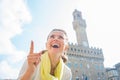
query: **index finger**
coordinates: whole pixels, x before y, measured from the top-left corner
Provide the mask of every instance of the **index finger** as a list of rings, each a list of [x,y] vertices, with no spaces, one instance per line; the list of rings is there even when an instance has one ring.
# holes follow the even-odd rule
[[[34,43],[35,42],[31,41],[30,50],[29,54],[33,54],[34,48]]]

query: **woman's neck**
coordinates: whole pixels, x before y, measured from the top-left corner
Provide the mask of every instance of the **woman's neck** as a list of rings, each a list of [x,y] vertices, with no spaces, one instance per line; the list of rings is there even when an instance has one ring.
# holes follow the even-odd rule
[[[51,74],[54,75],[54,71],[56,68],[60,60],[60,56],[55,55],[51,54],[49,54],[50,59],[51,63]]]
[[[49,58],[50,56],[51,65],[53,66],[57,66],[57,64],[58,64],[60,60],[60,56],[54,55],[53,54],[51,55],[50,53]]]

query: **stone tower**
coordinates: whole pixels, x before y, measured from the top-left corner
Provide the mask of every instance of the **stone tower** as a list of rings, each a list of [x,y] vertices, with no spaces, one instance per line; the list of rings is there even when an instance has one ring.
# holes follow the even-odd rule
[[[89,47],[89,45],[86,32],[86,23],[84,19],[83,20],[82,15],[80,11],[75,10],[73,13],[73,27],[76,33],[77,43],[82,46],[87,47]]]
[[[77,42],[76,44],[70,43],[69,44],[69,48],[67,53],[68,55],[68,60],[67,65],[71,68],[72,72],[72,80],[105,80],[106,76],[105,78],[105,70],[103,62],[104,64],[104,58],[103,54],[102,49],[101,49],[94,47],[89,47],[89,44],[87,38],[86,27],[86,23],[84,19],[82,19],[82,16],[80,11],[75,10],[73,13],[73,29],[75,30],[76,34]]]

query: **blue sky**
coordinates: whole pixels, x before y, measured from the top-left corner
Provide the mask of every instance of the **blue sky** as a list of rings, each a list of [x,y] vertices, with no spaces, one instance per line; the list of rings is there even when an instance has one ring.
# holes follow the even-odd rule
[[[17,78],[20,69],[24,61],[25,60],[29,50],[30,41],[34,39],[35,45],[35,52],[39,52],[40,50],[45,49],[45,46],[46,38],[49,32],[54,28],[59,28],[64,29],[67,31],[70,43],[76,43],[76,37],[75,32],[72,25],[73,18],[72,14],[75,9],[76,9],[82,12],[83,19],[87,20],[86,21],[87,27],[86,29],[89,43],[90,46],[98,48],[102,48],[105,60],[104,63],[105,67],[113,67],[116,63],[120,62],[120,47],[119,49],[120,41],[119,35],[120,33],[119,29],[120,25],[120,11],[119,7],[120,7],[118,0],[66,0],[0,0],[0,77],[1,79],[8,78]]]

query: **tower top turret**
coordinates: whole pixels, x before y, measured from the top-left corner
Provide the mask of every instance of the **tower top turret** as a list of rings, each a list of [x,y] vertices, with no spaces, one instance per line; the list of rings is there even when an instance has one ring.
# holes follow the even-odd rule
[[[84,19],[82,18],[82,14],[80,10],[79,12],[76,8],[73,13],[73,19],[74,21],[79,22],[82,27],[86,27],[86,23]]]

